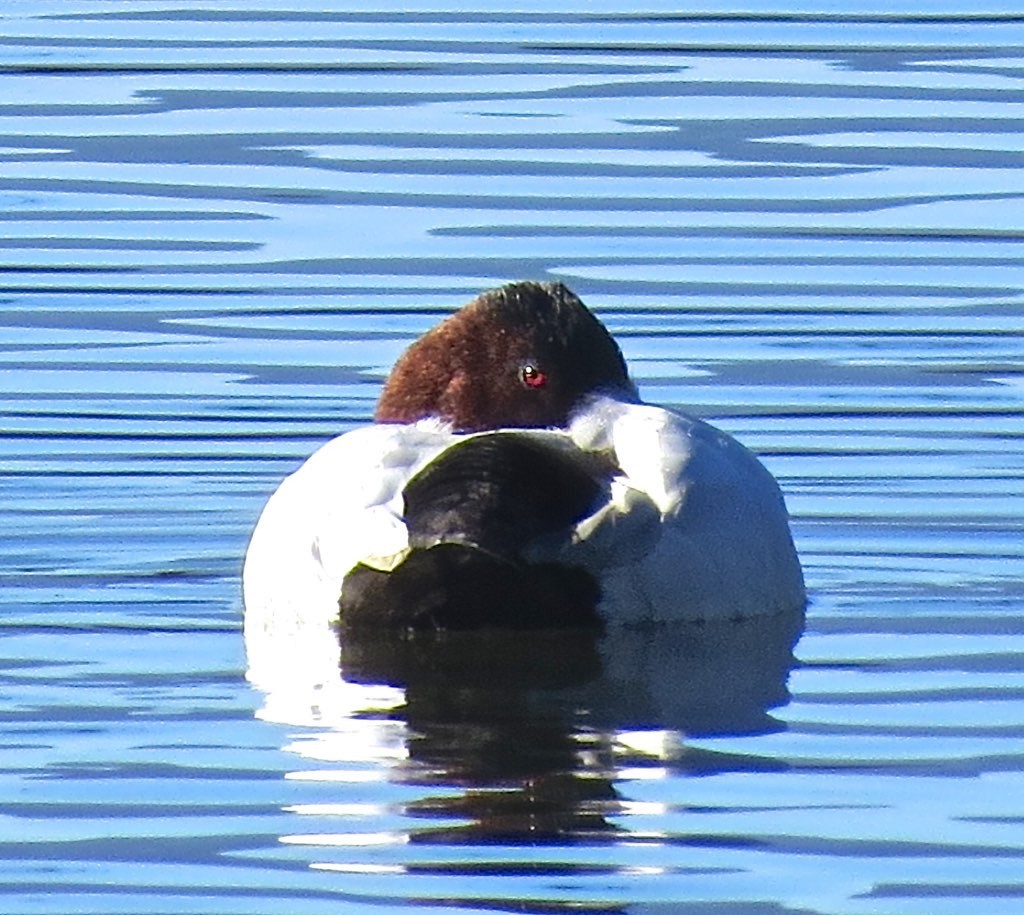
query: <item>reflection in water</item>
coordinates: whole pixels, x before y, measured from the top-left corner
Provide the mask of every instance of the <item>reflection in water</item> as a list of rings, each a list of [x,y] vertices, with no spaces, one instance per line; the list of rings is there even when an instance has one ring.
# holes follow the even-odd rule
[[[779,764],[686,747],[686,735],[757,734],[781,729],[769,711],[788,702],[787,680],[803,621],[802,616],[709,624],[674,624],[606,631],[478,632],[430,633],[407,637],[386,632],[347,637],[340,648],[340,674],[334,696],[346,696],[345,702],[317,706],[318,723],[327,729],[299,740],[290,747],[306,757],[338,765],[372,757],[393,784],[417,787],[417,794],[401,803],[405,842],[416,844],[524,844],[638,840],[621,818],[628,809],[614,788],[625,770],[670,766],[673,770],[697,773],[758,769]],[[289,707],[298,724],[313,724],[308,697],[331,694],[323,685],[296,690],[294,668],[284,694],[268,694],[263,714],[286,719]],[[336,771],[322,777],[343,781]]]

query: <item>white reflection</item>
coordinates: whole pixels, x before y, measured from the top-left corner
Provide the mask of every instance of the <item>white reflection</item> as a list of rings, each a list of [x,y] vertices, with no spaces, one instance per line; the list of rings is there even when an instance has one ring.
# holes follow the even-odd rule
[[[395,875],[450,875],[466,849],[523,848],[554,843],[661,843],[668,837],[659,820],[670,812],[664,803],[630,798],[620,789],[630,783],[668,780],[681,770],[701,773],[763,767],[767,762],[708,748],[714,741],[689,744],[688,737],[761,735],[783,727],[770,711],[788,701],[787,681],[803,620],[795,618],[597,631],[479,632],[349,635],[342,643],[332,626],[281,631],[246,630],[250,680],[265,692],[259,717],[295,727],[283,748],[305,762],[286,777],[316,790],[315,796],[286,808],[297,828],[280,838],[283,847],[308,850],[308,867],[356,879]],[[638,862],[628,873],[647,877],[661,871]]]

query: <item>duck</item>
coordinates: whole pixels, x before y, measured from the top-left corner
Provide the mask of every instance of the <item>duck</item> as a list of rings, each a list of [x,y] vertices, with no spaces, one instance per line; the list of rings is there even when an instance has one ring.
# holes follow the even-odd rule
[[[242,578],[246,636],[273,650],[274,639],[307,629],[431,631],[491,627],[517,630],[739,619],[803,611],[807,599],[782,489],[761,461],[731,435],[688,413],[642,402],[619,345],[596,315],[563,283],[522,281],[485,291],[421,336],[399,357],[383,386],[372,421],[323,444],[273,492],[259,516],[245,555]]]

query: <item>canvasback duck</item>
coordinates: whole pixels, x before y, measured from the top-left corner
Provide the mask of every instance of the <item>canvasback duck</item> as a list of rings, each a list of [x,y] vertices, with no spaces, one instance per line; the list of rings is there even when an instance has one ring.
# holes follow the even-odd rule
[[[484,293],[413,343],[394,366],[381,394],[373,424],[345,433],[325,444],[277,488],[258,519],[242,572],[247,633],[265,643],[310,626],[429,628],[598,626],[615,623],[742,618],[802,610],[806,596],[780,487],[758,459],[729,435],[692,416],[640,402],[619,347],[600,321],[563,284],[522,282]]]

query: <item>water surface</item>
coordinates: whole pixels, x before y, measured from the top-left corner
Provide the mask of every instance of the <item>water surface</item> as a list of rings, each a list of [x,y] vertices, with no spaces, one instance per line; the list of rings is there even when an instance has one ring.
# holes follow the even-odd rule
[[[1008,913],[1024,909],[1024,549],[1024,266],[1024,18],[1014,2],[802,4],[706,2],[688,13],[655,0],[633,13],[609,3],[481,3],[457,15],[427,4],[79,2],[9,3],[0,15],[0,458],[2,481],[0,691],[3,911],[21,913],[277,913],[445,910],[772,913]],[[248,535],[268,492],[320,442],[369,419],[383,374],[409,340],[483,288],[522,277],[563,279],[618,336],[645,398],[705,415],[760,453],[785,488],[812,598],[803,632],[738,626],[546,644],[347,645],[335,687],[318,701],[246,683],[238,574]]]

